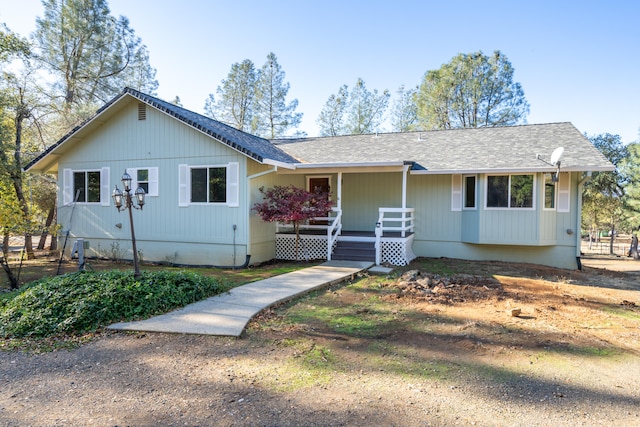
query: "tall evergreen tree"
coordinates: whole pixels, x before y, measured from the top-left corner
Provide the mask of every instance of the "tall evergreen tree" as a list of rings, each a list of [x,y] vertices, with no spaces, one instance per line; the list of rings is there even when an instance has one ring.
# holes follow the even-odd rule
[[[106,0],[43,0],[44,17],[37,18],[35,36],[39,50],[39,57],[54,77],[53,91],[56,98],[60,99],[66,112],[78,105],[89,103],[102,103],[113,97],[128,84],[153,93],[157,87],[155,79],[155,70],[149,66],[147,49],[129,26],[129,21],[124,17],[115,18],[111,16]]]
[[[620,167],[628,156],[628,149],[622,142],[620,136],[607,133],[589,137],[594,146],[600,150],[604,156],[616,166],[616,170],[611,172],[597,172],[585,186],[583,199],[585,215],[590,215],[586,219],[593,232],[601,226],[606,226],[610,232],[611,236],[615,235],[618,228],[625,219],[627,212],[625,193],[626,178],[620,171]],[[611,238],[610,253],[613,254],[613,238]]]
[[[346,134],[346,130],[344,124],[344,116],[348,103],[348,86],[343,84],[339,89],[337,94],[332,94],[325,104],[318,117],[317,122],[320,128],[319,130],[320,136],[334,136]]]
[[[486,56],[481,52],[457,55],[448,63],[443,65],[440,69],[428,71],[424,77],[417,95],[418,115],[421,127],[428,129],[445,129],[454,128],[508,126],[525,122],[529,107],[520,84],[513,81],[514,70],[506,56],[499,51],[495,51],[492,56]]]
[[[273,139],[284,136],[292,129],[298,127],[303,114],[295,111],[298,105],[297,98],[287,104],[286,99],[290,86],[285,80],[285,74],[278,62],[275,54],[271,53],[267,56],[267,60],[260,71],[256,83],[256,95],[254,120],[258,135]]]
[[[349,101],[345,123],[347,134],[359,134],[372,133],[378,131],[380,125],[384,119],[384,115],[388,106],[390,95],[389,91],[385,89],[380,95],[376,88],[372,92],[367,89],[364,80],[359,78],[350,94]]]
[[[257,79],[257,74],[253,62],[247,59],[239,63],[234,63],[226,79],[222,80],[222,84],[217,89],[217,101],[214,101],[214,96],[210,94],[205,105],[205,112],[210,116],[240,130],[247,132],[255,132],[257,129],[257,123],[254,119],[255,111],[255,91]]]
[[[393,132],[405,132],[419,130],[417,122],[418,120],[417,107],[415,99],[417,91],[417,88],[405,89],[403,84],[398,90],[392,106],[390,119]]]
[[[625,176],[626,180],[625,192],[627,197],[627,204],[633,215],[632,224],[637,230],[640,225],[640,142],[638,142],[627,145],[628,156],[621,162],[621,173]]]
[[[369,92],[363,79],[359,77],[351,93],[347,85],[343,85],[336,94],[332,94],[325,104],[317,121],[320,127],[320,135],[325,136],[372,133],[377,131],[383,120],[389,101],[390,96],[389,91],[385,89],[382,93],[378,93],[378,89]]]

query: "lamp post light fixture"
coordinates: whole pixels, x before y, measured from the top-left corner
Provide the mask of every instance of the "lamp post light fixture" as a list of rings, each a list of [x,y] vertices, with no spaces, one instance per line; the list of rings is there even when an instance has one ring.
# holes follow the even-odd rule
[[[134,265],[134,276],[137,280],[140,275],[139,264],[134,227],[132,212],[132,208],[142,210],[145,203],[145,190],[141,187],[139,187],[132,193],[131,185],[132,181],[132,177],[125,171],[121,179],[124,189],[124,194],[116,185],[113,191],[112,196],[115,206],[118,211],[128,210],[129,214]],[[134,198],[136,202],[134,205]]]

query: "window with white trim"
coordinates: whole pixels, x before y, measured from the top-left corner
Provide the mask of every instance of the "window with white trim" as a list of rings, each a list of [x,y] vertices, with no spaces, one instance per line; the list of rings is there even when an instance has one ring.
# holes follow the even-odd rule
[[[158,172],[158,167],[146,167],[144,168],[127,168],[127,172],[132,178],[132,182],[131,186],[134,191],[140,186],[144,189],[147,196],[155,197],[158,196],[159,191],[158,180],[159,173]]]
[[[503,208],[530,209],[534,209],[534,197],[535,179],[533,174],[525,174],[517,175],[491,175],[487,176],[486,195],[486,208]]]
[[[100,171],[73,171],[73,194],[77,196],[77,202],[84,203],[96,203],[100,202]]]
[[[544,209],[549,210],[555,210],[556,206],[556,184],[553,179],[554,174],[550,173],[544,173]]]
[[[104,206],[109,206],[110,202],[110,193],[109,189],[110,185],[109,180],[110,170],[107,166],[100,169],[90,170],[81,170],[63,169],[63,204],[66,205],[73,202],[84,203],[99,203]]]
[[[190,170],[190,180],[191,185],[190,198],[190,203],[226,203],[226,167],[192,167]]]
[[[194,204],[225,204],[230,207],[237,207],[239,204],[239,170],[238,163],[233,162],[225,165],[209,165],[203,166],[179,165],[179,206],[185,207]]]

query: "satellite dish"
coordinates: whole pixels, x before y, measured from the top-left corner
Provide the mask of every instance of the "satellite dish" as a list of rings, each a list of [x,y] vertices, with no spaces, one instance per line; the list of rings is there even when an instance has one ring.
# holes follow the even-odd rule
[[[550,160],[551,165],[555,165],[558,162],[564,151],[564,149],[563,147],[559,147],[555,149],[552,154]]]

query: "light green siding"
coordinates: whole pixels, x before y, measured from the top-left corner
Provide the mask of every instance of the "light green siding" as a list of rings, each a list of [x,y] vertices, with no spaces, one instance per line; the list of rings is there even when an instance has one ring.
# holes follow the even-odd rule
[[[249,187],[249,203],[250,215],[249,215],[251,238],[250,247],[251,263],[258,263],[270,260],[275,258],[275,233],[276,229],[275,224],[266,222],[261,219],[253,209],[254,204],[263,200],[262,195],[259,190],[261,186],[267,189],[277,185],[288,185],[292,184],[298,187],[304,188],[305,180],[303,175],[283,175],[267,171],[274,170],[274,166],[264,166],[252,161],[248,162],[249,179],[245,185]]]
[[[452,190],[451,175],[415,175],[409,177],[408,194],[408,207],[415,207],[416,222],[415,227],[416,239],[434,241],[461,241],[461,218],[462,212],[451,210],[451,196]]]
[[[58,170],[59,184],[63,182],[63,169],[97,169],[108,167],[110,171],[110,190],[116,185],[122,189],[120,179],[126,168],[158,167],[159,176],[159,193],[157,197],[147,197],[145,208],[133,212],[135,230],[139,248],[145,260],[160,261],[170,260],[182,264],[209,265],[231,265],[235,258],[236,264],[243,264],[247,251],[249,206],[247,205],[246,186],[240,184],[239,193],[240,206],[236,207],[212,204],[178,207],[178,165],[226,165],[232,162],[237,162],[242,183],[247,173],[247,158],[234,150],[187,126],[170,116],[150,107],[146,107],[146,120],[138,120],[138,104],[131,102],[83,140],[69,153],[61,158]],[[112,203],[109,207],[98,204],[77,204],[75,208],[64,206],[61,194],[59,200],[60,211],[59,220],[65,229],[70,228],[71,239],[81,237],[90,241],[90,254],[111,257],[114,245],[126,250],[123,257],[131,259],[129,218],[126,212],[118,213]]]
[[[413,250],[416,255],[430,257],[449,257],[482,260],[496,260],[539,263],[565,268],[576,268],[576,236],[577,198],[575,194],[578,176],[571,173],[570,212],[559,212],[555,210],[543,210],[544,200],[542,174],[536,177],[535,209],[524,210],[516,209],[485,209],[485,175],[479,175],[477,181],[478,187],[475,210],[452,211],[452,175],[414,175],[409,178],[408,206],[416,208],[416,226]]]
[[[402,198],[402,176],[400,172],[388,172],[384,173],[343,173],[342,194],[343,229],[357,231],[374,231],[379,214],[377,210],[381,207],[400,207]]]

